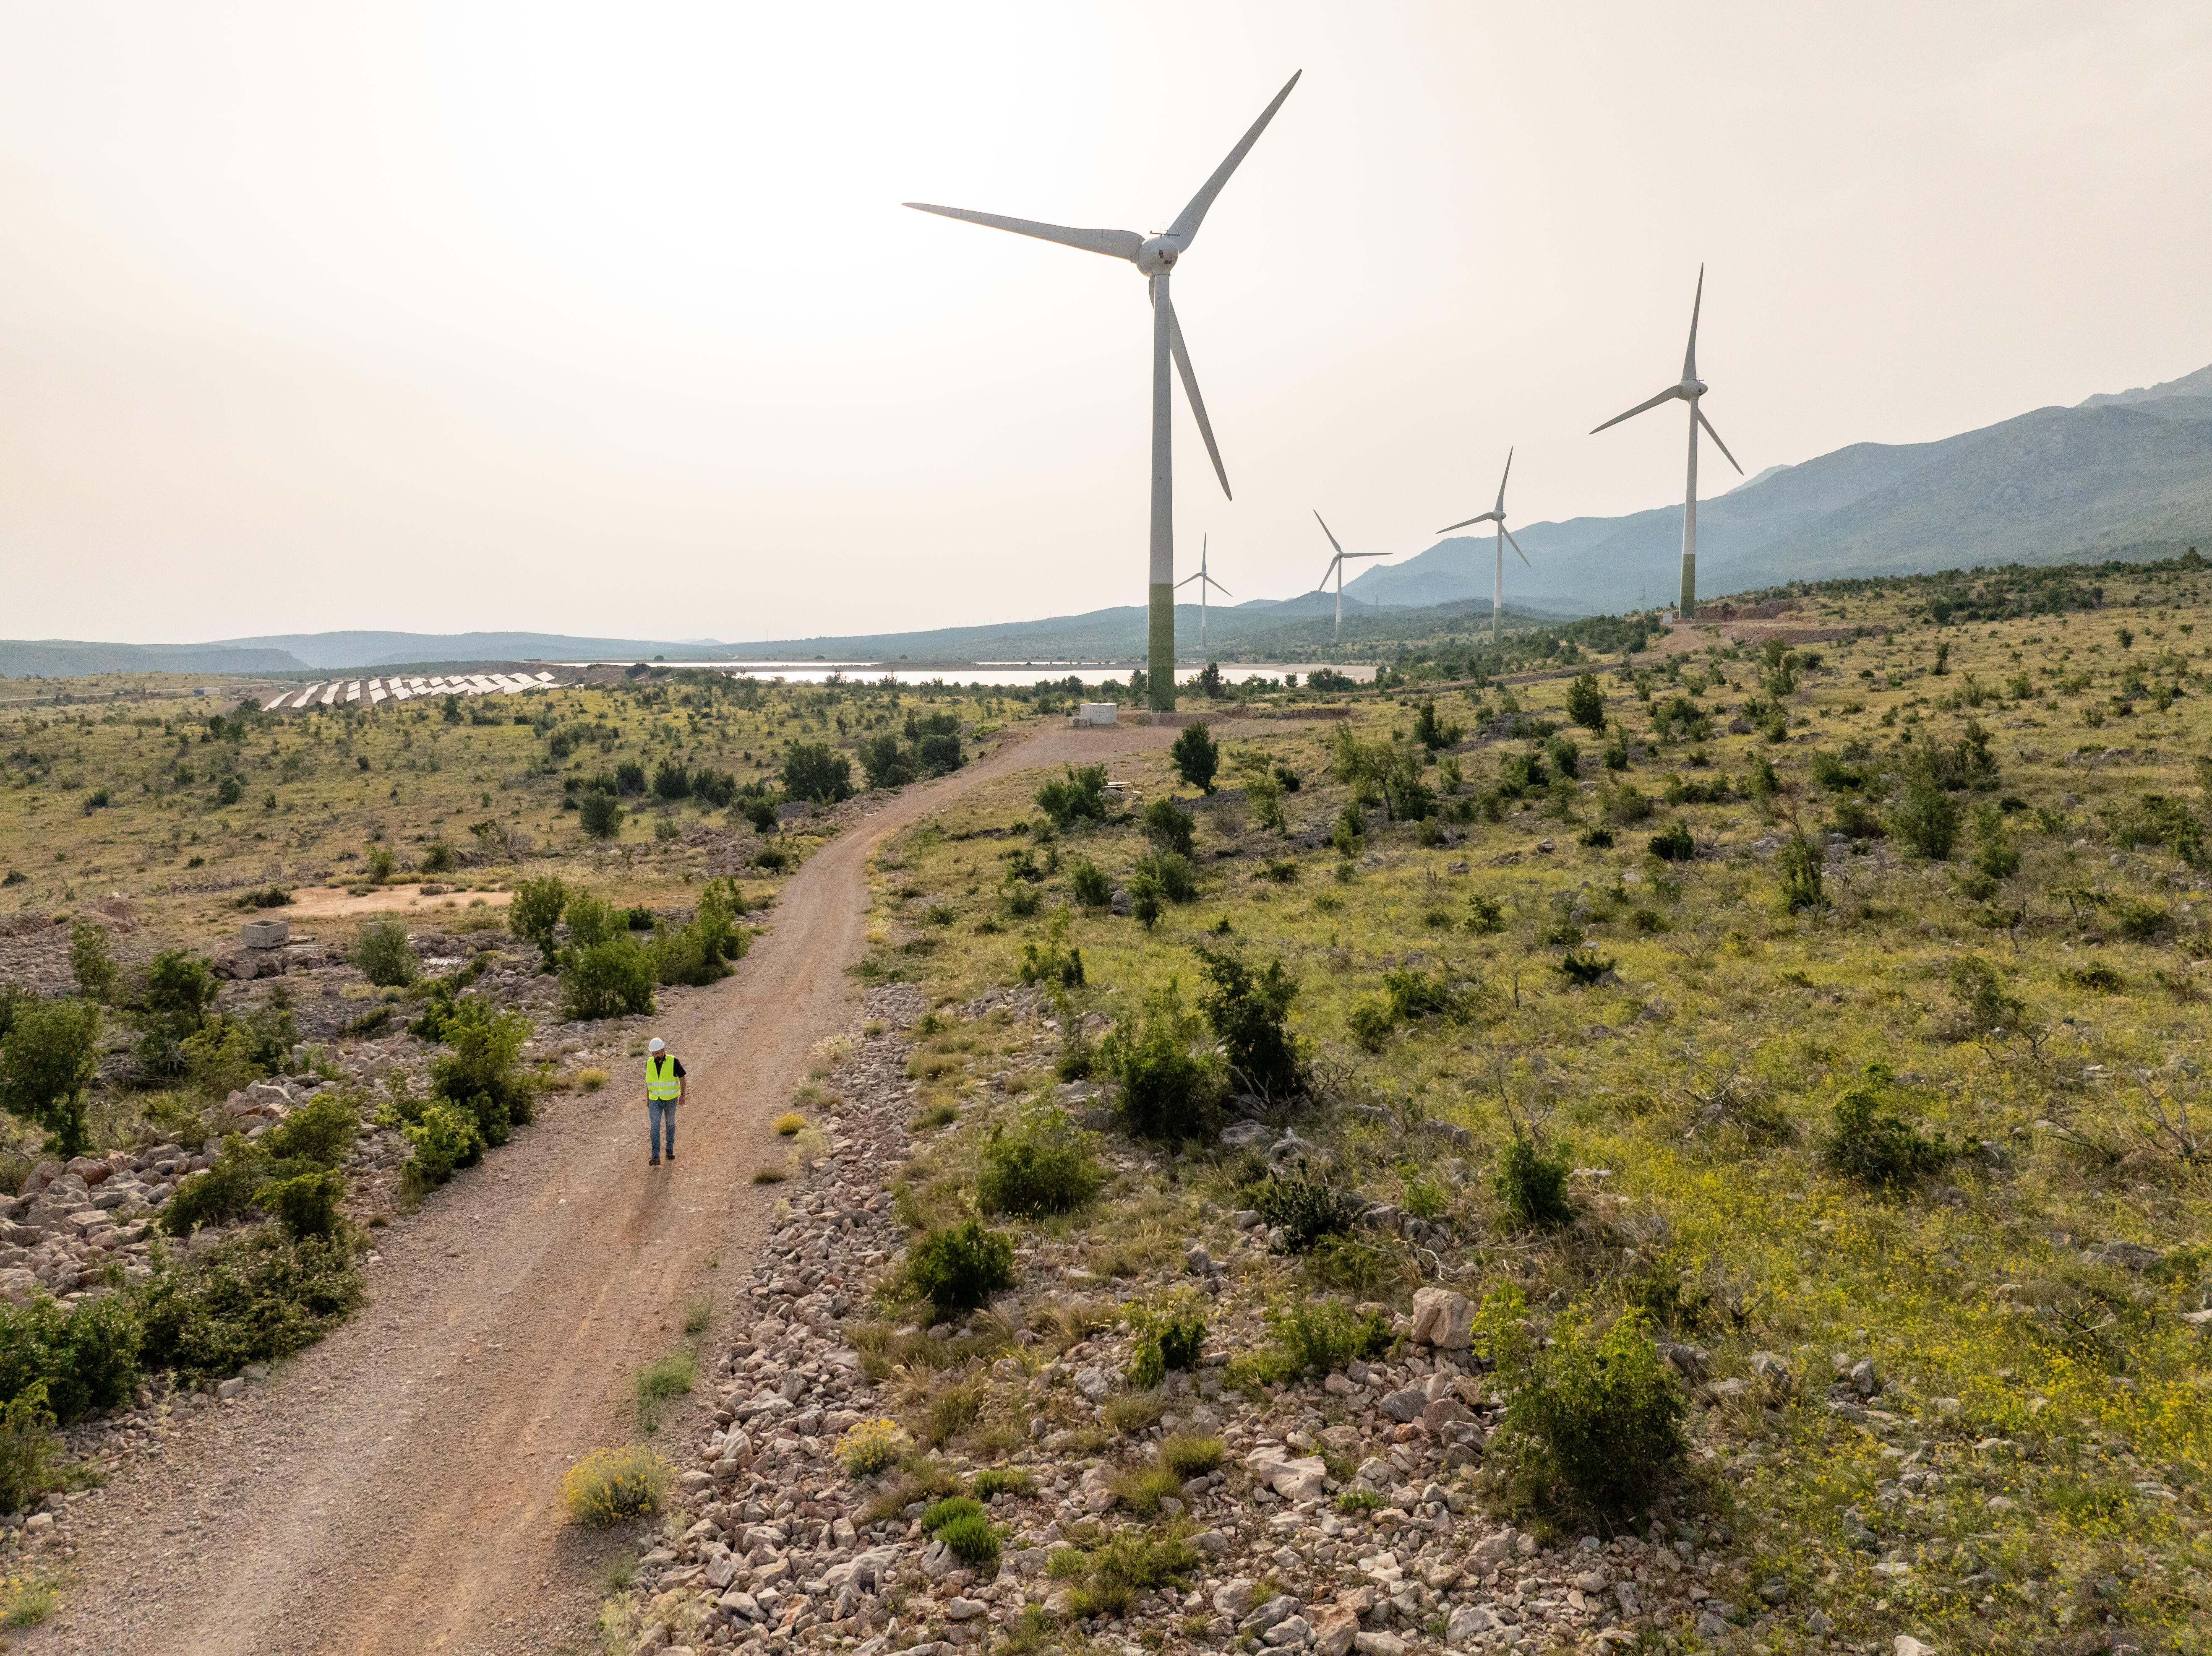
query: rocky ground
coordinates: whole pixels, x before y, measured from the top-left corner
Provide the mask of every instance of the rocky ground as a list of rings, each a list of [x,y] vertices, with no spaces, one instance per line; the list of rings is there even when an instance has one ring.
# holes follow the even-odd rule
[[[892,1186],[909,1155],[916,1095],[903,1032],[927,1008],[918,992],[896,986],[870,995],[871,1030],[828,1082],[838,1097],[826,1150],[802,1166],[749,1293],[757,1319],[714,1366],[715,1428],[680,1466],[672,1513],[644,1532],[635,1585],[604,1607],[601,1630],[613,1650],[644,1652],[736,1647],[946,1653],[961,1645],[1146,1649],[1224,1647],[1394,1656],[1412,1647],[1486,1650],[1633,1647],[1648,1640],[1692,1649],[1759,1632],[1759,1595],[1721,1525],[1653,1525],[1647,1534],[1540,1538],[1484,1515],[1469,1486],[1502,1405],[1468,1349],[1469,1302],[1443,1280],[1420,1289],[1387,1358],[1278,1388],[1227,1385],[1229,1357],[1261,1342],[1264,1306],[1294,1280],[1255,1216],[1191,1200],[1182,1247],[1137,1273],[1103,1279],[1084,1237],[1024,1236],[1016,1290],[959,1328],[887,1330],[870,1321],[870,1290],[894,1269],[907,1236]],[[865,1422],[891,1416],[922,1430],[928,1398],[953,1386],[984,1431],[951,1438],[935,1462],[852,1477],[841,1465],[840,1442]],[[1200,1365],[1140,1394],[1125,1379],[1136,1342],[1126,1308],[1172,1291],[1195,1295],[1208,1330]],[[997,1563],[971,1569],[921,1528],[928,1496],[966,1489],[984,1468],[1006,1468],[985,1504],[1003,1542]],[[1121,1604],[1078,1599],[1087,1555],[1134,1544],[1161,1566]],[[1165,1495],[1129,1477],[1158,1466],[1164,1441],[1217,1438],[1219,1464]],[[1008,992],[957,1010],[963,1017],[1011,1013],[1043,1065],[1060,1038],[1034,992]],[[1172,1159],[1114,1138],[1108,1152],[1124,1192],[1165,1186]],[[1284,1135],[1247,1123],[1236,1136],[1291,1151]],[[1086,1083],[1060,1088],[1062,1100],[1098,1114]],[[1008,1091],[1036,1077],[1018,1067],[995,1082]],[[1408,1234],[1419,1222],[1384,1213],[1374,1217]]]

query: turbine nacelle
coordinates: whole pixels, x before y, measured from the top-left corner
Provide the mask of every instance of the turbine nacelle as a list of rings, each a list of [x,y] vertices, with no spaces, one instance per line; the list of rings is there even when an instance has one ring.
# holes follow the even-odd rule
[[[1692,379],[1683,380],[1677,389],[1678,395],[1686,400],[1692,400],[1702,396],[1710,389],[1705,382]]]
[[[1182,240],[1170,233],[1163,233],[1148,238],[1141,243],[1133,257],[1133,262],[1140,271],[1148,276],[1153,276],[1172,269],[1183,249]]]

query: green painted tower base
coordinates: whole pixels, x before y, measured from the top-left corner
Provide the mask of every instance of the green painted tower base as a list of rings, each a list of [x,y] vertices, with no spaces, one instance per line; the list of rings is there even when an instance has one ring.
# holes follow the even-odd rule
[[[1150,585],[1147,681],[1148,706],[1155,711],[1169,711],[1176,707],[1174,589],[1171,583],[1154,583]]]

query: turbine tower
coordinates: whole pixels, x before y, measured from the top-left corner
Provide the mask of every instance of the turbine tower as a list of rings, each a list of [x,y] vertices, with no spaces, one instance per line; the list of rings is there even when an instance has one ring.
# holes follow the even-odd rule
[[[918,202],[905,203],[906,207],[1128,260],[1146,276],[1153,312],[1153,348],[1148,656],[1148,700],[1152,709],[1167,711],[1175,706],[1174,576],[1170,379],[1170,355],[1225,495],[1230,488],[1170,300],[1169,276],[1179,259],[1189,249],[1214,199],[1298,82],[1302,70],[1292,76],[1167,230],[1149,237],[1127,230],[1072,227]]]
[[[1207,570],[1206,552],[1208,537],[1202,537],[1200,571],[1176,584],[1177,589],[1194,580],[1201,585],[1201,654],[1205,653],[1207,616],[1207,598],[1209,589],[1223,590],[1224,596],[1233,596],[1229,590],[1211,577]]]
[[[1505,492],[1514,452],[1510,447],[1493,510],[1448,527],[1438,533],[1489,521],[1495,525],[1496,565],[1494,573],[1492,642],[1494,652],[1498,648],[1502,596],[1503,549],[1509,541],[1525,565],[1534,568],[1506,527]]]
[[[1669,400],[1681,399],[1689,404],[1687,469],[1684,515],[1680,610],[1684,620],[1695,618],[1695,586],[1698,434],[1701,425],[1741,476],[1742,470],[1702,410],[1699,399],[1710,388],[1696,376],[1695,351],[1704,270],[1701,264],[1681,381],[1593,429],[1592,435]]]
[[[1334,555],[1325,570],[1320,590],[1326,591],[1332,571],[1336,578],[1336,594],[1334,642],[1340,642],[1342,610],[1343,564],[1346,559],[1385,556],[1384,553],[1346,553],[1316,510],[1315,514],[1334,550]]]

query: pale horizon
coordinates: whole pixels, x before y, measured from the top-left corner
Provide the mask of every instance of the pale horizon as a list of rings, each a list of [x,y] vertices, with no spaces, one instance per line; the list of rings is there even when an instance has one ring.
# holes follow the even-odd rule
[[[7,635],[155,642],[354,629],[762,640],[982,624],[1144,602],[1149,324],[1140,278],[1122,264],[900,209],[911,198],[1074,224],[1160,228],[1293,70],[1304,78],[1216,205],[1175,290],[1236,500],[1224,502],[1177,392],[1177,574],[1211,536],[1213,569],[1240,599],[1309,591],[1327,557],[1316,506],[1349,549],[1407,557],[1488,503],[1514,445],[1513,523],[1616,514],[1680,501],[1682,431],[1672,414],[1585,434],[1677,377],[1697,267],[1708,269],[1698,355],[1711,416],[1750,476],[1855,442],[1914,443],[2185,374],[2212,361],[2212,227],[2200,209],[2212,148],[2212,15],[2170,4],[1966,11],[1608,8],[1526,15],[1444,6],[845,9],[833,15],[673,7],[583,21],[511,7],[157,8],[0,8],[0,543],[7,548]],[[1701,497],[1742,481],[1708,448]]]

